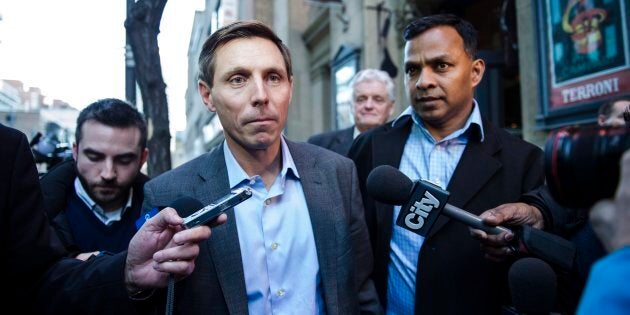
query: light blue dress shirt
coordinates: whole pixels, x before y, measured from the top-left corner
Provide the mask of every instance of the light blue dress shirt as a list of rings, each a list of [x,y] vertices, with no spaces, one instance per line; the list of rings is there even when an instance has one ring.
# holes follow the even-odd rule
[[[260,175],[249,177],[236,160],[225,142],[223,148],[231,189],[247,186],[251,188],[253,193],[252,197],[234,208],[245,279],[249,312],[251,314],[324,314],[323,292],[312,226],[299,174],[283,137],[282,141],[282,168],[268,192]]]
[[[474,123],[479,127],[481,134],[481,141],[483,141],[483,130],[481,118],[477,102],[474,100],[474,107],[464,126],[441,140],[437,142],[425,127],[417,113],[409,106],[391,125],[395,125],[401,117],[411,115],[413,120],[411,131],[404,148],[399,170],[413,180],[425,179],[445,189],[446,188],[468,142],[469,133],[467,132]],[[400,227],[394,223],[390,244],[390,261],[388,267],[387,314],[414,314],[414,309],[416,276],[419,253],[424,241],[424,237]],[[393,214],[393,223],[400,212],[401,206],[395,206]]]

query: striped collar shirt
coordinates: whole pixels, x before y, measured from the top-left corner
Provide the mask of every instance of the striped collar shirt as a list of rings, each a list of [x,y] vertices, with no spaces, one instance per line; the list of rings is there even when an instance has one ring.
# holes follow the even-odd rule
[[[484,139],[483,127],[478,104],[474,99],[473,109],[463,127],[455,131],[440,141],[436,141],[425,126],[418,114],[409,106],[391,125],[397,124],[402,117],[411,115],[413,122],[410,135],[405,145],[399,169],[412,180],[424,179],[446,189],[456,167],[469,140],[473,128],[479,128],[480,142]],[[414,313],[415,285],[419,253],[425,238],[394,224],[390,244],[390,262],[388,266],[387,314],[410,314]],[[393,216],[394,223],[400,212],[400,206],[395,206]]]
[[[108,226],[112,225],[115,222],[120,221],[125,212],[132,206],[133,188],[129,188],[129,194],[127,202],[124,206],[116,210],[107,212],[91,198],[81,183],[78,177],[76,177],[74,183],[74,187],[77,195],[94,214],[102,223]]]

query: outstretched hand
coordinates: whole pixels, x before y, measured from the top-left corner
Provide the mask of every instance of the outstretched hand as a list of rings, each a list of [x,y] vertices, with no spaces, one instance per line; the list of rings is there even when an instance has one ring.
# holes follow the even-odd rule
[[[533,206],[523,203],[508,203],[486,211],[480,215],[484,223],[494,226],[500,225],[505,226],[515,226],[528,225],[540,229],[544,227],[544,219],[539,209]],[[516,253],[520,249],[514,248],[511,242],[514,238],[513,233],[504,232],[497,235],[490,235],[483,231],[478,229],[470,229],[471,236],[481,242],[481,250],[485,253],[485,257],[494,261],[503,261]]]
[[[173,208],[165,208],[152,218],[147,221],[134,236],[130,242],[127,255],[125,270],[125,276],[128,292],[132,293],[145,289],[166,287],[169,274],[175,275],[175,279],[183,278],[193,273],[196,258],[199,253],[199,243],[209,238],[211,234],[211,227],[203,225],[186,230],[182,227],[183,220]],[[213,225],[223,224],[226,220],[227,216],[223,214],[214,221]]]

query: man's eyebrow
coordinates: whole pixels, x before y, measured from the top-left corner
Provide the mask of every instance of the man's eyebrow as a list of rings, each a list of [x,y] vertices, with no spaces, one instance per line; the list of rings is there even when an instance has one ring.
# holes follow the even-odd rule
[[[267,69],[266,72],[273,72],[281,74],[285,76],[287,75],[287,71],[282,67],[271,67]]]
[[[132,152],[129,152],[121,154],[115,156],[114,158],[118,159],[121,158],[134,158],[138,156],[136,153]]]
[[[228,70],[224,73],[223,77],[228,77],[238,73],[250,73],[250,71],[243,67],[232,67],[234,68],[226,69]]]
[[[138,154],[134,152],[127,152],[117,155],[115,155],[114,158],[134,158],[138,156]],[[87,148],[82,151],[86,154],[91,154],[95,155],[104,156],[105,154],[101,152],[90,148]]]
[[[452,59],[452,57],[448,54],[440,54],[432,56],[423,58],[422,57],[422,61],[409,60],[404,64],[407,65],[407,64],[414,65],[418,65],[422,64],[431,63],[438,61],[448,61]]]
[[[82,151],[87,154],[94,154],[99,155],[103,155],[105,154],[101,152],[90,148],[89,147],[82,150]]]

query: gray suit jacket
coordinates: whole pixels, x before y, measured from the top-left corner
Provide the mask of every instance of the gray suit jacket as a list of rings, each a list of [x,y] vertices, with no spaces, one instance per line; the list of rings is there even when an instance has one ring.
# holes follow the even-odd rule
[[[299,173],[312,223],[323,288],[325,307],[328,314],[382,313],[373,282],[369,277],[373,267],[373,259],[366,226],[356,170],[351,160],[310,144],[286,141]],[[201,244],[201,250],[197,259],[195,271],[187,278],[176,283],[175,296],[175,313],[188,314],[248,314],[248,308],[244,275],[234,210],[229,209],[227,223],[212,229],[212,234],[209,240]],[[145,186],[145,211],[155,206],[165,205],[182,196],[189,196],[197,199],[206,205],[230,192],[229,182],[223,152],[223,145],[219,145],[209,152],[175,169],[165,173],[148,182]],[[299,275],[285,275],[289,277],[299,277]],[[240,227],[240,231],[246,231],[245,227]]]

